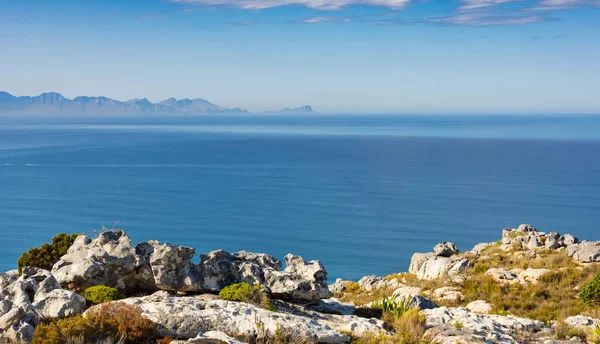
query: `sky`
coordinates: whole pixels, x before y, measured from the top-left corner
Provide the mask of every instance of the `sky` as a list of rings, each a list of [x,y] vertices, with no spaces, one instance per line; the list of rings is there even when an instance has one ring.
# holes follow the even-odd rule
[[[311,104],[317,112],[328,113],[469,114],[559,114],[600,113],[600,0],[189,0],[0,0],[0,89],[16,95],[33,95],[53,91],[70,98],[81,95],[109,97],[120,100],[146,97],[155,102],[170,98],[203,98],[222,106],[259,111]]]

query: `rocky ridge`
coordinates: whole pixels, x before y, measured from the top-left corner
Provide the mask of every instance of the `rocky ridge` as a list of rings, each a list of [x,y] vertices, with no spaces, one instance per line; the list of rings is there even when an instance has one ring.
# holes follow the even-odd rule
[[[394,335],[391,325],[380,319],[381,314],[370,308],[372,302],[346,302],[358,295],[379,298],[386,295],[393,300],[406,302],[424,316],[425,340],[438,343],[558,343],[556,323],[547,323],[497,311],[496,305],[484,300],[465,301],[465,283],[470,279],[478,264],[494,258],[498,250],[515,259],[531,260],[548,252],[566,255],[575,263],[585,267],[600,262],[600,242],[580,241],[570,234],[544,233],[529,225],[522,225],[515,229],[504,229],[500,242],[479,244],[463,254],[453,243],[444,242],[434,247],[432,253],[414,253],[409,272],[386,277],[366,276],[357,282],[338,280],[332,285],[327,284],[327,271],[319,261],[306,262],[300,256],[286,255],[284,270],[282,262],[267,254],[244,252],[230,253],[220,250],[201,255],[198,263],[193,262],[195,249],[150,241],[133,246],[125,232],[117,230],[104,232],[94,239],[82,235],[77,238],[66,254],[49,271],[26,267],[20,277],[15,270],[0,275],[0,337],[15,342],[31,342],[36,326],[42,321],[82,314],[86,309],[85,299],[77,294],[90,286],[103,285],[116,287],[127,295],[142,294],[119,301],[140,307],[143,315],[154,323],[159,335],[177,339],[172,343],[241,343],[237,338],[281,331],[303,341],[327,343],[347,343],[352,337]],[[500,285],[533,286],[557,270],[550,268],[512,268],[490,267],[480,274]],[[261,285],[271,298],[278,311],[267,310],[247,303],[219,300],[214,294],[226,286],[242,282]],[[600,321],[581,313],[563,320],[569,326],[591,331]],[[582,342],[577,338],[571,338],[569,343]]]

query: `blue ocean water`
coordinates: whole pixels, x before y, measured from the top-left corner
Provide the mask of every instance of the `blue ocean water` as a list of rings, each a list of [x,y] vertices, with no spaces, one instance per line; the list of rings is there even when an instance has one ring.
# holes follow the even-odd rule
[[[120,220],[118,227],[126,229],[135,243],[150,239],[195,247],[199,254],[222,248],[229,251],[246,250],[270,253],[281,259],[287,253],[299,254],[308,259],[320,259],[333,279],[337,277],[356,279],[368,274],[384,275],[407,270],[412,252],[429,250],[440,241],[453,241],[464,251],[477,243],[498,240],[502,228],[529,222],[544,231],[569,232],[586,239],[600,240],[600,116],[365,116],[212,116],[188,118],[24,118],[0,117],[0,271],[14,269],[20,252],[47,241],[58,232],[88,232]]]

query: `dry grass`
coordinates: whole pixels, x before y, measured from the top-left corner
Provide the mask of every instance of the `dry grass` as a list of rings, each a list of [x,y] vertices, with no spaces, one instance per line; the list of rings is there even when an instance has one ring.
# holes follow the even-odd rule
[[[555,335],[556,339],[563,340],[567,340],[576,337],[580,338],[584,342],[586,342],[588,337],[590,333],[587,329],[582,328],[578,328],[569,324],[568,324],[563,321],[559,321],[555,326]]]
[[[543,249],[536,250],[536,256],[532,258],[524,251],[504,251],[496,244],[484,250],[479,258],[469,253],[462,255],[474,263],[474,267],[465,274],[467,280],[458,283],[448,279],[440,279],[429,281],[418,280],[416,276],[408,274],[390,275],[386,279],[396,279],[409,286],[422,288],[424,296],[429,297],[439,305],[452,307],[464,306],[473,301],[484,300],[492,304],[495,312],[502,315],[511,314],[543,321],[547,323],[575,315],[581,314],[593,317],[600,317],[600,309],[591,305],[587,305],[578,298],[579,290],[594,278],[600,271],[600,264],[583,265],[576,262],[562,250],[555,251]],[[484,273],[490,268],[517,269],[548,269],[554,272],[541,277],[537,284],[506,284],[497,282]],[[370,292],[362,290],[336,295],[343,300],[361,305],[390,296],[394,289],[382,289]],[[464,294],[463,298],[457,301],[440,300],[432,297],[432,291],[445,286],[455,286]]]
[[[398,318],[389,313],[384,313],[384,318],[391,326],[393,330],[391,334],[382,333],[376,334],[368,334],[362,337],[352,339],[352,343],[363,344],[426,344],[430,343],[423,338],[426,330],[425,316],[417,309],[411,309]]]

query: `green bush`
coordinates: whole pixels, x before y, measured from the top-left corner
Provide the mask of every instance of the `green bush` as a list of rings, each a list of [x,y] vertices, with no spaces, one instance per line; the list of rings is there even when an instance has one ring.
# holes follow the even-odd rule
[[[579,298],[584,302],[588,304],[600,303],[600,273],[594,279],[584,286],[579,294]]]
[[[118,300],[124,298],[124,296],[120,294],[118,290],[114,288],[102,285],[97,286],[89,287],[81,295],[86,299],[88,306],[91,306]]]
[[[98,306],[89,310],[84,317],[80,315],[40,325],[36,329],[33,339],[32,344],[55,344],[78,343],[93,343],[110,342],[128,344],[156,344],[156,333],[153,323],[148,319],[142,316],[140,309],[134,306],[116,302]]]
[[[373,302],[371,305],[372,308],[378,308],[383,310],[384,314],[386,313],[390,315],[391,317],[396,319],[401,317],[411,309],[411,298],[403,298],[405,297],[397,298],[393,297],[389,297]]]
[[[268,297],[259,285],[251,285],[242,281],[242,283],[234,284],[223,288],[219,293],[219,298],[224,300],[249,303],[269,310],[276,310],[274,306],[271,303]]]
[[[66,233],[62,233],[52,238],[52,244],[45,243],[39,248],[32,248],[22,254],[18,261],[18,271],[20,276],[23,268],[28,266],[47,270],[51,270],[53,265],[65,254],[76,238],[80,234],[75,234],[67,235]]]

